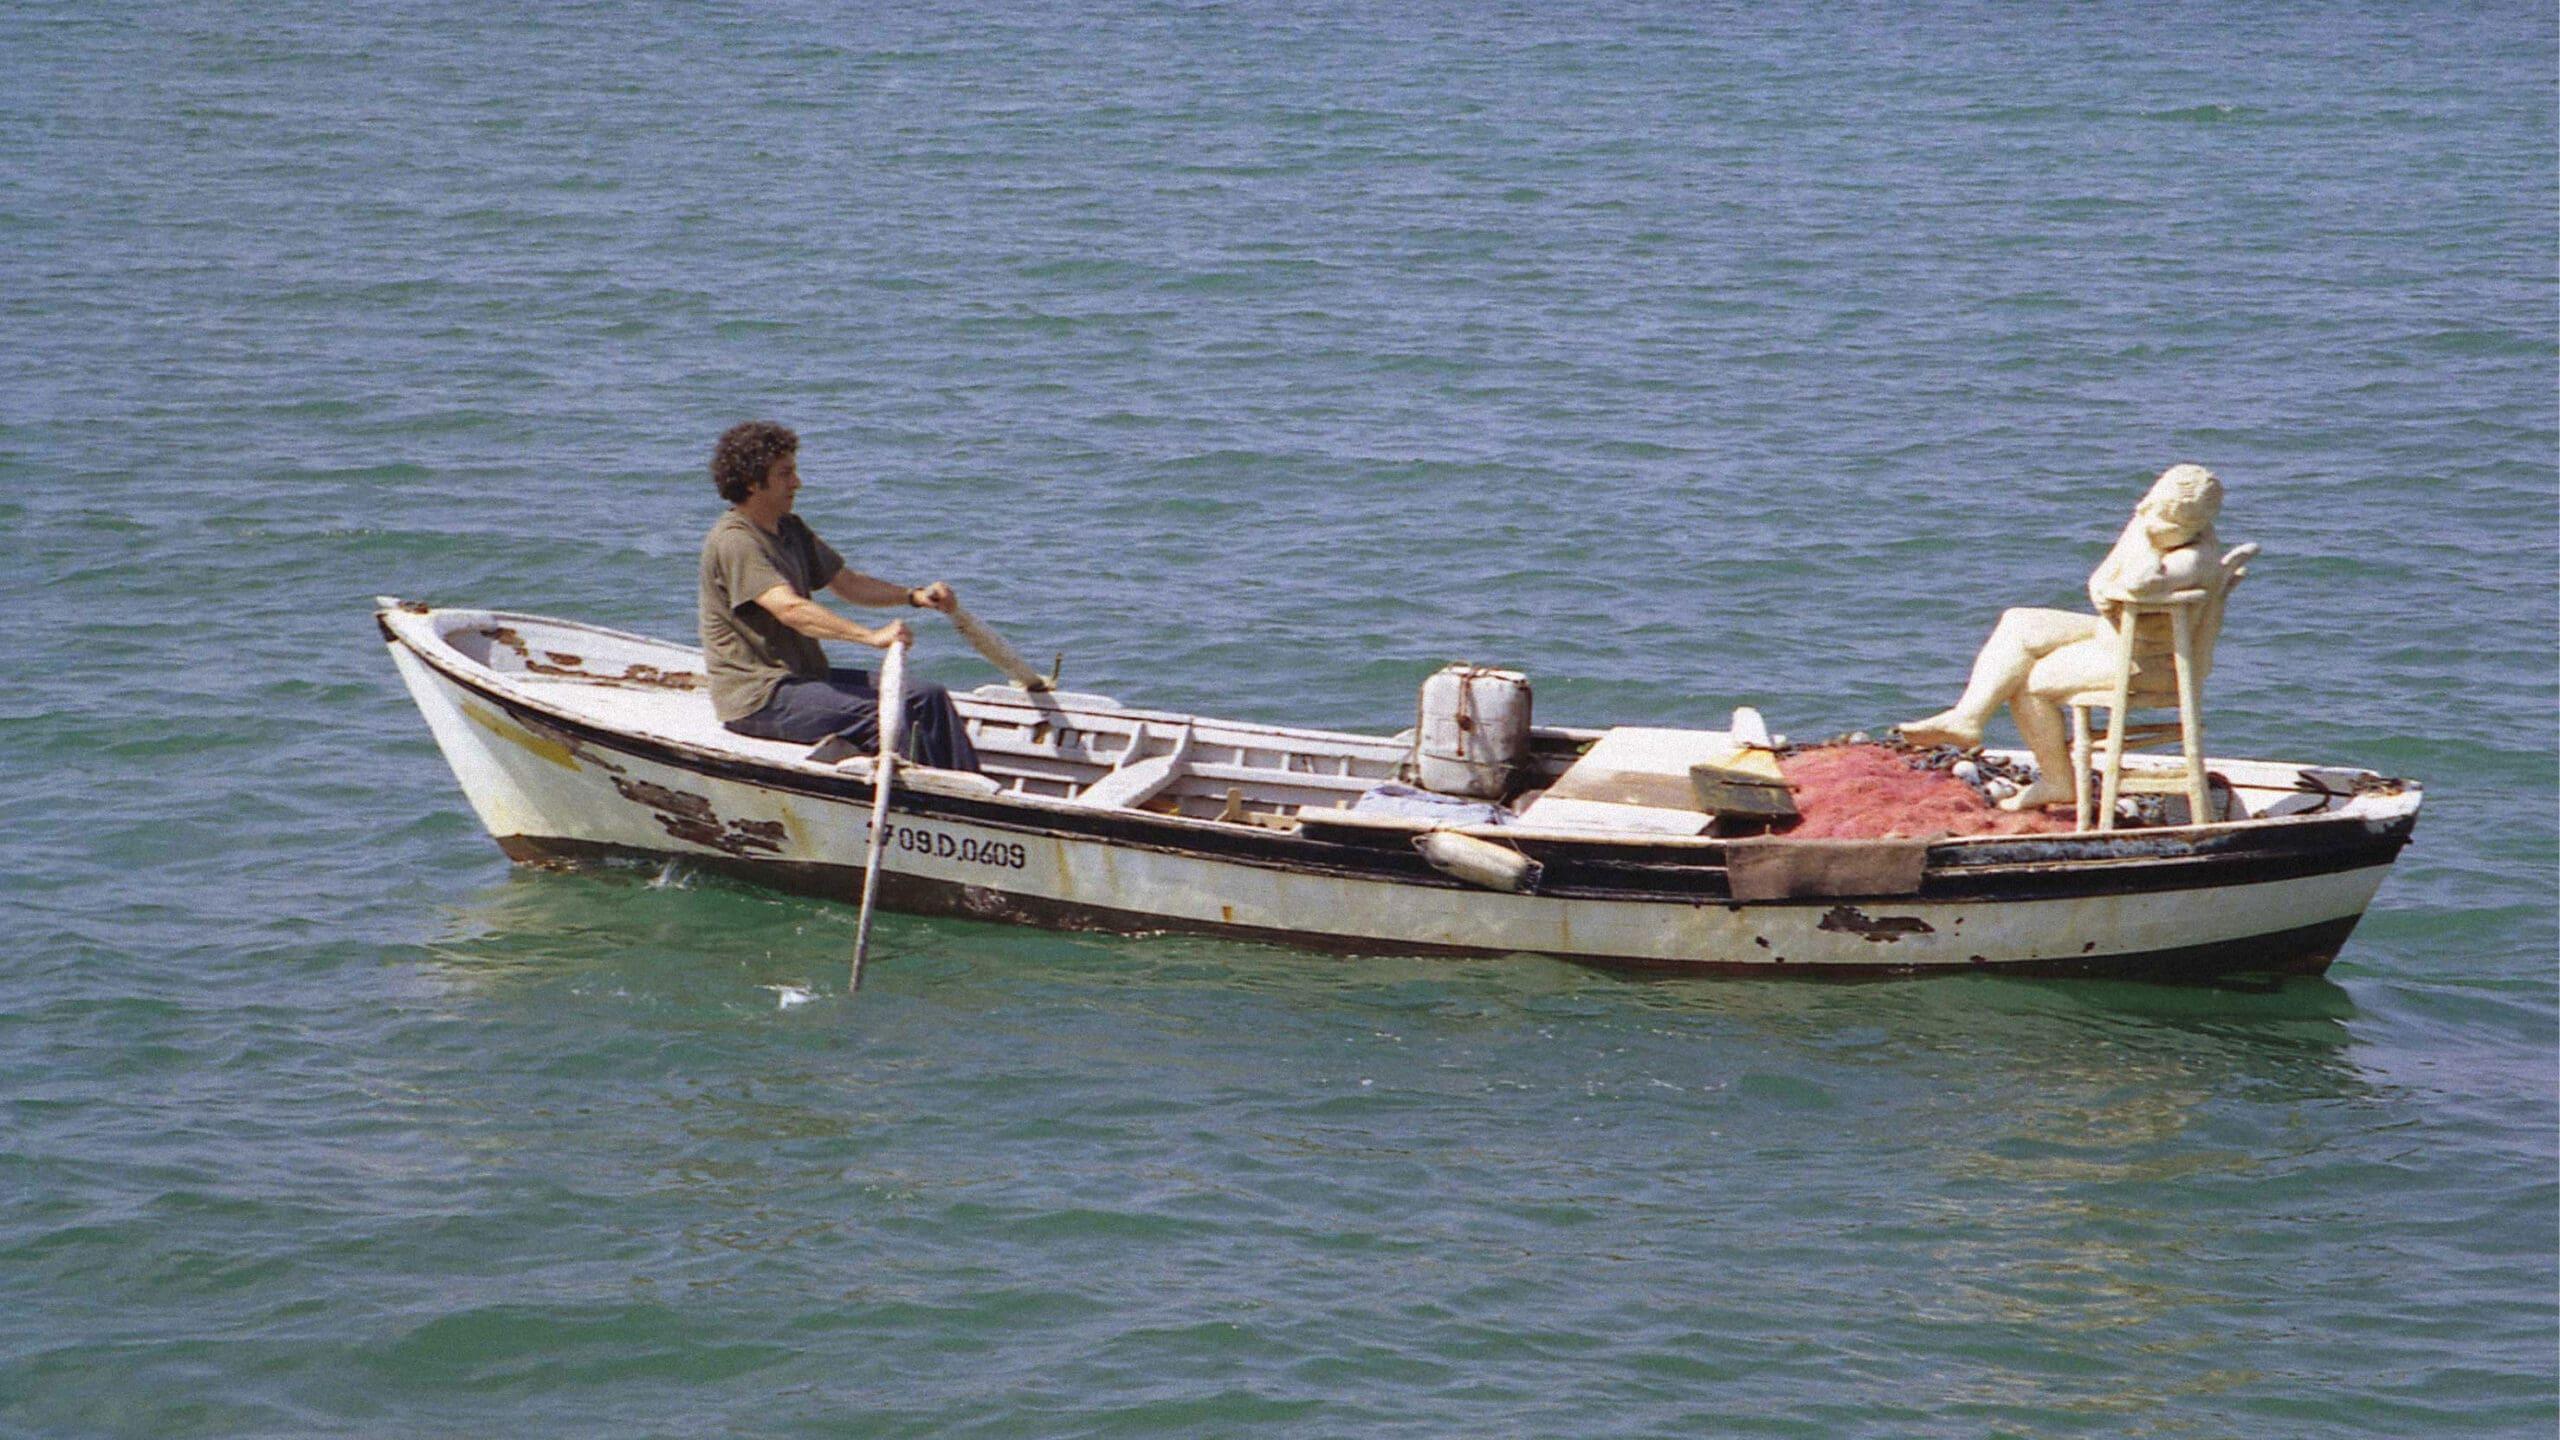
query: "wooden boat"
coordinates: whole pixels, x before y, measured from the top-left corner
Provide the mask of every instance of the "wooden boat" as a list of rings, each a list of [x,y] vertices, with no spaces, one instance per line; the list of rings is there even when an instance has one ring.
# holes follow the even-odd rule
[[[2322,972],[2339,952],[2416,823],[2420,788],[2355,768],[2215,758],[2237,819],[2161,828],[1872,844],[1624,833],[1522,824],[1453,827],[1346,808],[1407,765],[1406,740],[1138,709],[1093,694],[1037,694],[1006,684],[954,697],[985,765],[983,775],[901,766],[893,783],[880,884],[884,908],[1081,930],[1210,933],[1337,951],[1446,955],[1529,953],[1642,970],[1841,975],[1984,971],[2165,977]],[[873,795],[870,760],[816,764],[803,746],[740,737],[716,723],[694,648],[562,620],[385,601],[375,616],[393,659],[474,810],[507,855],[530,865],[666,858],[773,886],[847,900],[861,893]],[[1607,732],[1542,726],[1532,731],[1531,768],[1552,781]],[[1415,842],[1435,834],[1521,861],[1535,882],[1471,872]]]

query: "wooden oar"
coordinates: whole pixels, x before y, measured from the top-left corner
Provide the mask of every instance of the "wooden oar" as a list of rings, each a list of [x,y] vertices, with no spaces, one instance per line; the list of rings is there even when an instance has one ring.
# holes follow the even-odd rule
[[[950,622],[980,654],[1016,684],[1033,694],[1055,689],[1053,680],[1032,670],[1011,646],[983,623],[955,602],[947,612]]]
[[[859,990],[884,857],[889,803],[903,717],[903,644],[888,646],[882,653],[878,690],[880,747],[872,775],[875,790],[865,871],[849,990]]]

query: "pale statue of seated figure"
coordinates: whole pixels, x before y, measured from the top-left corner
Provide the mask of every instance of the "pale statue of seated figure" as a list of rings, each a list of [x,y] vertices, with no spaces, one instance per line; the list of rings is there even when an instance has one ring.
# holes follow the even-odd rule
[[[2087,582],[2096,615],[2025,607],[2006,611],[1979,653],[1964,693],[1951,709],[1898,728],[1903,739],[1913,744],[1978,747],[1990,717],[2005,703],[2037,762],[2038,778],[2022,792],[1999,802],[2012,811],[2073,802],[2072,753],[2062,706],[2070,696],[2112,686],[2119,647],[2114,617],[2125,602],[2163,599],[2183,590],[2216,591],[2225,583],[2214,523],[2222,503],[2222,485],[2200,465],[2181,464],[2164,471],[2140,503],[2126,529]],[[2137,673],[2170,664],[2172,642],[2165,614],[2141,618],[2134,648]]]

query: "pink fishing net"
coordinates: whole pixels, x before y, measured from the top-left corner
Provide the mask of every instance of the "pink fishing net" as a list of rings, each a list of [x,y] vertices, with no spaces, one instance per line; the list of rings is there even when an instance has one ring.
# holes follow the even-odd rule
[[[1943,771],[1918,768],[1906,761],[1906,752],[1878,744],[1841,744],[1799,751],[1781,760],[1782,775],[1793,784],[1801,824],[1783,833],[1790,839],[1912,839],[1989,834],[2036,834],[2068,831],[2072,824],[2069,810],[2016,813],[1999,810],[1970,785]]]

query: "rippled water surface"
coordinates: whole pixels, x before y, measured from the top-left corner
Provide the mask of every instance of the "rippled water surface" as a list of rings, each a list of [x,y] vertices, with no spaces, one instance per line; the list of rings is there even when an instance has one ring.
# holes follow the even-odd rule
[[[0,12],[0,888],[0,1434],[1687,1435],[2550,1435],[2555,1421],[2555,308],[2555,26],[2549,6],[2016,10],[1406,6],[925,9],[65,5]],[[688,634],[710,437],[755,413],[802,429],[803,511],[859,564],[905,581],[946,575],[1027,649],[1132,702],[1394,730],[1431,667],[1461,656],[1527,668],[1552,721],[1699,723],[1748,701],[1798,735],[1875,725],[1942,706],[1999,606],[2067,603],[2151,473],[2197,458],[2231,485],[2223,535],[2265,545],[2212,677],[2216,749],[2363,764],[2427,782],[2420,834],[2330,978],[2256,990],[1974,980],[1851,986],[1631,981],[1544,962],[1347,961],[1213,942],[1108,940],[890,917],[860,1000],[840,997],[851,912],[675,874],[514,872],[477,830],[365,615],[380,591]],[[982,678],[945,632],[923,658],[945,680]]]

